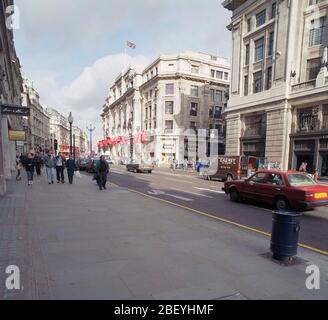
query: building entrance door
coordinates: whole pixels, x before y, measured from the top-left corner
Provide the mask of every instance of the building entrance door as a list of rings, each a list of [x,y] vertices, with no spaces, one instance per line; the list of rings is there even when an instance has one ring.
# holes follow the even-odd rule
[[[307,163],[307,172],[309,173],[313,173],[314,167],[314,155],[312,154],[296,154],[297,159],[296,170],[299,170],[300,167],[303,162]]]
[[[322,152],[320,153],[320,157],[319,170],[320,176],[327,177],[328,175],[328,152]]]

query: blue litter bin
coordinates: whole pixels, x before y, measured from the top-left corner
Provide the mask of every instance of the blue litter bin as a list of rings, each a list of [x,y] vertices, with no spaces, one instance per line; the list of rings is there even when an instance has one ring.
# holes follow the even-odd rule
[[[297,255],[298,243],[300,228],[300,218],[302,214],[297,212],[273,211],[271,245],[271,250],[273,254],[273,258],[277,260],[284,261],[288,261]]]

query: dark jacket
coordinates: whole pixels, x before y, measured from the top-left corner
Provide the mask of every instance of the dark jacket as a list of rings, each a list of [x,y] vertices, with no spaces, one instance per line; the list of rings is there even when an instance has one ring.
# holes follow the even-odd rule
[[[66,162],[66,167],[68,171],[75,171],[77,168],[74,160],[72,159],[68,159]]]
[[[108,174],[109,172],[109,166],[106,160],[100,160],[99,162],[98,173],[100,174],[104,174],[104,173]]]
[[[25,165],[26,171],[33,172],[34,172],[36,161],[35,163],[35,158],[26,158]]]

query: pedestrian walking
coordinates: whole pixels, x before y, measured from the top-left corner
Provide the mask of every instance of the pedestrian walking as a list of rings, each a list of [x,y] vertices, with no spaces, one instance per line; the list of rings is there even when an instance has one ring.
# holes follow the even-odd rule
[[[41,168],[42,160],[39,152],[37,152],[35,156],[35,166],[37,175],[40,176],[41,174]]]
[[[64,184],[65,182],[64,174],[65,164],[65,160],[61,153],[62,152],[59,152],[56,158],[56,169],[57,179],[57,183],[61,183],[60,182]]]
[[[21,180],[21,171],[23,168],[23,166],[21,162],[21,157],[17,155],[16,158],[16,169],[17,171],[16,180]]]
[[[26,160],[25,167],[27,174],[28,186],[34,185],[33,184],[33,179],[35,168],[35,158],[34,153],[29,153]]]
[[[46,169],[47,176],[48,182],[48,184],[54,184],[54,172],[56,164],[56,160],[52,153],[49,150],[48,155],[47,154],[44,158],[44,161]]]
[[[102,157],[101,155],[100,160],[96,169],[98,178],[98,185],[100,190],[105,189],[106,191],[107,176],[109,172],[109,166],[103,155]]]
[[[66,162],[67,173],[68,175],[69,184],[73,184],[73,182],[74,172],[75,172],[77,168],[74,160],[72,155],[70,155],[68,160]]]

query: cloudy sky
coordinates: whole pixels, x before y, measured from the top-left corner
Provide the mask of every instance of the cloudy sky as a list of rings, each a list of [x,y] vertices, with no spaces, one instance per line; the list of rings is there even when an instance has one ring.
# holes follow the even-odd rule
[[[15,31],[15,44],[25,74],[32,82],[40,94],[42,104],[56,108],[65,115],[72,111],[78,126],[85,130],[87,122],[93,121],[97,126],[96,139],[101,138],[101,129],[100,112],[110,86],[126,62],[133,62],[139,64],[147,64],[162,53],[173,53],[189,50],[206,52],[229,58],[231,45],[230,34],[226,29],[230,19],[230,13],[222,7],[219,0],[71,0],[15,0],[20,12],[20,28]],[[137,45],[137,50],[127,50],[128,57],[124,55],[124,46],[127,39]]]

